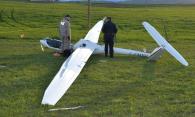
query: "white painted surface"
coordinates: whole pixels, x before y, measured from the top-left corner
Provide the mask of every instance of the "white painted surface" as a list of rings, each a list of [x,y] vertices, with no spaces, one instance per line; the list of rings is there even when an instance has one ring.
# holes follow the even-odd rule
[[[87,34],[84,39],[87,40],[89,40],[94,43],[97,43],[100,35],[101,31],[104,21],[105,20],[102,20],[98,22]]]
[[[120,48],[115,47],[114,49],[114,53],[116,54],[131,55],[135,56],[148,57],[150,56],[150,53],[143,52],[135,50],[130,49],[126,49]],[[97,47],[94,51],[93,54],[104,54],[104,45],[97,45]]]
[[[143,22],[143,25],[152,38],[156,41],[159,46],[164,48],[168,52],[182,64],[186,66],[187,66],[189,65],[187,61],[183,58],[181,54],[166,41],[164,37],[162,37],[160,33],[152,26],[147,22]]]
[[[72,55],[68,57],[68,58],[63,64],[58,72],[48,87],[45,92],[42,100],[42,104],[55,105],[58,101],[66,92],[75,80],[83,68],[89,58],[93,52],[95,50],[96,46],[94,46],[94,42],[98,42],[100,31],[103,25],[103,20],[101,20],[91,29],[87,35],[84,40],[82,40],[80,44],[72,54]],[[85,46],[82,45],[85,44]]]
[[[57,102],[64,94],[72,84],[79,74],[89,58],[92,53],[94,49],[95,48],[77,48],[68,59],[64,62],[59,71],[54,78],[47,89],[46,89],[42,102],[42,104],[55,105]]]

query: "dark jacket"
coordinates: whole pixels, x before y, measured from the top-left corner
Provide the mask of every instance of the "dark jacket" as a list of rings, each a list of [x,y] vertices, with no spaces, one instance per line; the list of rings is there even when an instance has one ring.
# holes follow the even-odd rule
[[[105,23],[102,29],[102,31],[104,34],[104,40],[111,41],[113,41],[114,37],[118,30],[117,29],[115,24],[110,21],[109,21]]]

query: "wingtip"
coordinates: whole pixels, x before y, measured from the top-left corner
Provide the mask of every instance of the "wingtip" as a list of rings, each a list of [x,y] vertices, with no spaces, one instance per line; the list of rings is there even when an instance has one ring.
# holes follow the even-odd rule
[[[49,99],[45,97],[43,97],[41,104],[44,105],[49,105],[54,106],[57,102]]]
[[[188,65],[189,67],[189,63],[187,62],[186,61],[183,65],[187,67]]]
[[[107,18],[106,16],[101,20],[105,21]]]
[[[149,23],[145,21],[144,21],[143,20],[142,25],[145,25]]]
[[[42,100],[41,104],[44,105],[49,105],[54,106],[56,104],[52,103],[44,102]]]

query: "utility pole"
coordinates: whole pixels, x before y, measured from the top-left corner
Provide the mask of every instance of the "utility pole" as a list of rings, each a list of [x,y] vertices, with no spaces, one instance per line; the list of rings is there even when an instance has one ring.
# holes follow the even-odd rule
[[[90,20],[91,16],[90,18],[91,13],[90,15],[91,5],[91,0],[88,0],[88,27],[90,30],[90,23],[91,23],[90,21],[91,19]]]
[[[3,22],[3,12],[5,11],[1,10],[0,13],[0,22]]]
[[[168,34],[167,21],[166,22],[163,18],[162,23],[163,21],[163,26],[165,38],[169,41],[170,41],[168,35]]]
[[[147,8],[148,4],[148,0],[145,0],[145,5]]]

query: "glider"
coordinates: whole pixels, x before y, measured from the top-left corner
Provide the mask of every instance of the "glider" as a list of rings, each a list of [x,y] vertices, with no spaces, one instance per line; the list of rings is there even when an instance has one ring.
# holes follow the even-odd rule
[[[102,28],[104,23],[104,19],[96,23],[94,27],[90,29],[85,38],[80,40],[75,44],[73,46],[74,51],[66,60],[62,65],[60,69],[45,91],[43,98],[41,103],[44,104],[51,105],[55,105],[66,92],[75,80],[80,73],[83,68],[91,55],[94,54],[99,54],[104,53],[104,46],[98,44],[97,45],[100,34]],[[172,47],[160,34],[156,29],[147,22],[143,22],[142,24],[146,30],[157,43],[160,46],[156,48],[150,53],[135,50],[119,48],[114,48],[114,52],[117,54],[133,55],[138,56],[144,57],[148,57],[149,60],[155,61],[159,59],[162,55],[164,51],[166,51],[179,61],[182,65],[186,66],[190,65],[188,63],[177,50]],[[61,41],[60,40],[45,38],[47,39],[40,40],[40,41],[42,49],[43,51],[45,46],[46,47],[55,50],[60,50]]]

